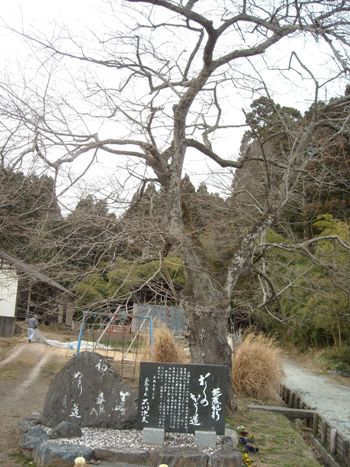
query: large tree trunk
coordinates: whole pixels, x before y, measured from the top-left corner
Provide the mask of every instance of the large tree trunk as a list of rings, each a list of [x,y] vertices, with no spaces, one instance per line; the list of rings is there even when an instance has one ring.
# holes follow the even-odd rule
[[[225,290],[216,279],[209,261],[202,246],[196,242],[196,239],[190,236],[185,236],[182,245],[186,276],[186,285],[183,291],[183,302],[188,330],[188,339],[193,363],[225,365],[228,369],[227,376],[227,405],[232,411],[236,409],[236,404],[232,384],[232,352],[228,342],[229,299]]]
[[[221,365],[225,365],[228,369],[227,378],[227,404],[230,410],[234,411],[236,408],[236,404],[232,384],[232,352],[227,340],[228,332],[228,314],[227,307],[222,307],[214,302],[208,302],[206,306],[185,302],[185,310],[188,326],[188,337],[191,353],[193,363],[201,363]]]

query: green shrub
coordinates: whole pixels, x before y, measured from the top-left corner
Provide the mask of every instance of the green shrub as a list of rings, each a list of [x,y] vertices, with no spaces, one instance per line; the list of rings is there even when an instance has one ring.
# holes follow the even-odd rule
[[[320,357],[323,365],[327,370],[334,370],[344,372],[350,374],[350,346],[348,345],[346,346],[338,347],[336,348],[334,347],[326,349],[323,351]]]
[[[350,287],[350,271],[349,252],[335,241],[323,240],[310,245],[308,249],[309,255],[299,252],[276,248],[268,252],[265,259],[266,263],[266,271],[272,282],[275,291],[286,290],[278,299],[270,305],[268,314],[264,308],[257,308],[254,313],[252,324],[267,333],[276,336],[280,342],[297,346],[301,350],[305,350],[310,347],[322,347],[333,346],[337,348],[350,342],[350,330],[349,297],[347,291]],[[346,222],[334,218],[329,213],[318,217],[312,226],[315,237],[334,235],[349,243],[350,239],[349,226]],[[271,229],[267,234],[267,242],[288,243],[282,236]],[[250,281],[245,287],[260,291],[260,284],[253,288]],[[261,297],[258,292],[258,298],[254,297],[249,301],[259,303]]]

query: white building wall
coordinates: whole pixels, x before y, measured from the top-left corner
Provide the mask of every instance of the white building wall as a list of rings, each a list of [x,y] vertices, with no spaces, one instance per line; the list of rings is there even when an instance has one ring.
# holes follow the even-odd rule
[[[18,283],[18,277],[16,271],[7,269],[0,269],[0,317],[14,317],[16,309],[16,303]]]

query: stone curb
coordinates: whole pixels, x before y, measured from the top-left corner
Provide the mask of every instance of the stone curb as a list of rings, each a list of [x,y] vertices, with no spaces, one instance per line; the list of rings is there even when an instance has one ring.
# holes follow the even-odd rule
[[[73,467],[75,458],[80,457],[84,457],[87,462],[93,458],[93,450],[88,447],[80,445],[63,445],[50,441],[45,441],[37,447],[34,456],[34,461],[37,467]]]
[[[197,448],[187,447],[166,447],[149,450],[141,448],[132,448],[110,449],[100,448],[92,449],[86,446],[67,444],[60,444],[48,439],[48,435],[42,427],[38,426],[38,418],[26,417],[19,421],[17,425],[20,433],[20,448],[28,455],[33,457],[37,467],[73,467],[75,457],[83,456],[87,460],[96,459],[101,467],[157,467],[163,463],[173,467],[242,467],[241,453],[235,450],[235,443],[231,433],[223,438],[223,447],[209,454],[205,453]]]
[[[101,460],[111,462],[116,462],[134,464],[147,464],[149,461],[149,451],[145,449],[127,448],[122,449],[118,449],[96,448],[93,453],[96,460]]]

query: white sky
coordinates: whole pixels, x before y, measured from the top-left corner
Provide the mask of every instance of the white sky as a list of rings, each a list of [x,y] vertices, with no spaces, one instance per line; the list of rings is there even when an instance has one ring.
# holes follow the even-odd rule
[[[61,25],[66,25],[76,36],[87,37],[87,33],[95,32],[102,35],[114,19],[110,14],[108,0],[0,0],[0,63],[3,75],[15,82],[22,73],[29,81],[30,85],[34,85],[39,73],[34,50],[24,43],[21,37],[10,31],[7,27],[31,32],[36,30],[50,38],[60,34]],[[280,75],[272,71],[268,73],[263,71],[264,63],[259,59],[254,63],[271,85],[271,91],[276,102],[303,110],[307,109],[312,101],[312,92],[308,82],[302,79],[295,73],[289,81],[282,81]],[[226,182],[221,180],[222,169],[214,164],[208,163],[197,153],[189,152],[184,172],[192,174],[193,181],[197,184],[202,180],[208,182],[212,190],[220,191]],[[316,68],[318,63],[323,63],[323,67],[318,67],[318,75],[322,75],[325,80],[335,66],[328,58],[328,50],[309,40],[299,39],[295,44],[295,48],[308,66]],[[98,162],[84,179],[87,186],[102,185],[102,192],[107,192],[106,180],[117,173],[120,180],[127,175],[120,176],[123,162],[110,155],[98,156]],[[241,112],[242,106],[247,110],[252,99],[259,96],[241,92],[234,94],[234,89],[227,87],[223,96],[227,106],[228,116],[235,116],[236,123],[244,123],[244,117]],[[243,129],[231,131],[229,135],[218,135],[216,146],[221,155],[233,158],[237,157]],[[272,50],[270,56],[270,62],[287,67],[290,53],[285,40]],[[323,99],[342,94],[345,86],[344,82],[337,82],[323,88],[320,98]],[[86,158],[68,169],[78,174],[86,164]],[[101,129],[106,135],[110,132],[117,133],[122,130],[107,124]],[[123,10],[118,10],[115,14],[123,21]],[[219,175],[207,177],[211,170],[215,171]],[[73,195],[71,191],[65,202],[69,202]],[[113,2],[118,5],[120,9],[120,2]],[[84,44],[88,45],[85,38]],[[103,178],[104,182],[98,183]]]

